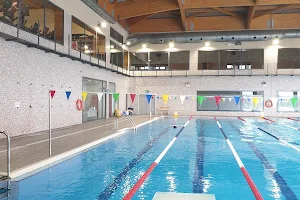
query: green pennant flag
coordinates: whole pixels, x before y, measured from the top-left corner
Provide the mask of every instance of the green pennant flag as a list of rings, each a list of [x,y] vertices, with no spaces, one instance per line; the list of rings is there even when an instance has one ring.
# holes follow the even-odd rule
[[[198,103],[201,105],[202,105],[204,98],[204,96],[197,96]]]
[[[119,98],[119,93],[114,93],[113,96],[115,102],[117,102]]]
[[[291,98],[292,103],[293,107],[296,107],[297,101],[298,103],[298,98],[294,97],[295,98]]]

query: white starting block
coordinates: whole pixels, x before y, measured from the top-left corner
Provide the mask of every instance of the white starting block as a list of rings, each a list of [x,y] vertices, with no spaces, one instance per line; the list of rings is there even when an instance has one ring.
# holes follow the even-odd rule
[[[160,192],[156,192],[155,197],[154,195],[153,200],[216,200],[215,197],[215,195],[209,194],[204,194],[186,193],[178,193]]]

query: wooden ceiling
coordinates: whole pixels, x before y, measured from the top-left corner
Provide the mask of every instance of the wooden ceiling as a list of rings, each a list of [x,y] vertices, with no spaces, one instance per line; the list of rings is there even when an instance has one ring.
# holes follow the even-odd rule
[[[238,30],[255,29],[261,30],[274,28],[275,29],[291,29],[300,28],[300,0],[110,0],[98,0],[99,5],[106,9],[119,23],[131,33],[173,32],[196,31]]]

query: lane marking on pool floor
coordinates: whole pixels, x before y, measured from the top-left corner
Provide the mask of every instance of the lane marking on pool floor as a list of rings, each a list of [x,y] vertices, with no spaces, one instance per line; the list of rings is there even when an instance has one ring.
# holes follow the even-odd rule
[[[148,142],[144,148],[138,153],[136,157],[129,162],[125,167],[101,193],[98,197],[99,200],[108,199],[110,198],[112,194],[116,191],[119,186],[119,185],[126,177],[130,172],[130,170],[134,167],[141,161],[143,157],[153,146],[163,135],[168,132],[169,128],[167,126],[167,128]]]
[[[192,116],[190,116],[190,118],[188,120],[180,130],[171,141],[167,146],[161,153],[157,158],[143,174],[130,190],[124,197],[123,200],[130,200],[139,189],[140,187],[145,181],[154,169],[159,163],[168,151],[172,146],[179,136],[180,134],[189,123],[192,118]]]
[[[238,131],[240,135],[242,138],[246,139],[245,141],[252,150],[254,153],[264,166],[267,171],[272,175],[276,182],[279,186],[281,192],[282,192],[286,199],[293,200],[297,200],[298,198],[289,186],[285,180],[279,173],[275,167],[273,167],[263,153],[256,147],[252,141],[249,141],[253,139],[252,138],[243,133],[239,128]],[[234,129],[235,129],[234,125],[231,123],[233,122],[229,122],[230,126]]]
[[[279,124],[280,125],[285,126],[289,128],[293,128],[292,129],[300,131],[300,128],[298,128],[284,124],[278,122],[264,117],[261,118],[267,121],[271,121],[270,122]]]
[[[197,142],[197,146],[196,159],[194,175],[193,180],[193,193],[204,193],[204,181],[203,183],[204,177],[204,164],[205,144],[205,132],[204,130],[205,122],[206,121],[197,119],[196,122],[197,126],[196,127],[198,137]]]
[[[223,129],[221,125],[215,116],[214,118],[218,125],[232,153],[240,168],[249,186],[252,191],[253,195],[255,196],[256,200],[263,200],[263,198],[260,193],[251,177],[245,167],[242,161],[236,151],[231,142],[228,138]]]
[[[237,118],[239,119],[245,123],[251,125],[251,126],[256,128],[261,131],[276,139],[281,142],[294,149],[299,152],[300,152],[300,149],[297,147],[291,144],[284,140],[283,140],[280,138],[264,130],[248,122],[244,119],[240,117]]]
[[[292,118],[287,118],[287,119],[295,121],[300,122],[300,120]]]
[[[68,134],[60,135],[62,136],[53,137],[52,140],[56,140],[57,139],[62,138],[76,134],[92,130],[96,129],[110,125],[112,125],[115,123],[109,123],[107,124],[106,124],[90,128],[79,131],[73,132]],[[50,139],[44,139],[46,140],[42,140],[35,142],[20,146],[15,147],[10,149],[11,151],[30,146],[41,143],[46,142],[50,141],[48,140]],[[128,121],[127,119],[125,120],[120,120],[119,123],[121,122]],[[0,152],[0,153],[7,152],[7,150],[3,150],[1,151]],[[145,116],[139,116],[132,119],[143,117]]]

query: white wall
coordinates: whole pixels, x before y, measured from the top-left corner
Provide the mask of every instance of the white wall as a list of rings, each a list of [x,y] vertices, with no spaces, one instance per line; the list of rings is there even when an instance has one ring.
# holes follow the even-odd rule
[[[3,39],[0,39],[0,54],[1,66],[0,81],[1,85],[0,92],[1,96],[0,101],[0,129],[6,131],[12,136],[31,133],[48,129],[48,99],[49,89],[59,90],[53,99],[52,116],[52,127],[57,128],[82,123],[82,113],[76,109],[75,101],[81,97],[82,87],[82,77],[87,77],[116,83],[117,90],[120,94],[120,109],[124,111],[126,99],[125,94],[128,90],[128,78],[124,76],[94,67],[89,65],[53,54],[49,53],[14,42],[7,42]],[[64,90],[72,91],[71,98],[67,102]],[[20,108],[15,108],[15,102],[21,102]]]
[[[151,94],[157,94],[161,96],[164,94],[174,95],[178,95],[176,102],[174,99],[169,101],[166,105],[164,105],[162,99],[156,100],[156,108],[158,109],[160,106],[169,106],[172,115],[176,110],[181,115],[195,114],[204,115],[242,116],[260,116],[261,112],[208,112],[204,111],[200,112],[197,111],[197,102],[196,97],[194,101],[190,100],[182,105],[179,98],[179,95],[197,95],[197,91],[264,91],[264,99],[265,101],[271,98],[276,98],[278,91],[300,91],[300,80],[299,76],[239,76],[231,77],[227,76],[217,77],[198,77],[192,76],[190,77],[152,77],[142,78],[138,77],[130,79],[130,85],[129,92],[144,93],[145,90],[149,90]],[[300,113],[278,113],[276,107],[271,108],[265,108],[263,113],[267,116],[285,116],[289,117],[294,116],[300,116]],[[185,82],[190,82],[190,87],[185,86]],[[267,86],[262,86],[261,82],[266,82]],[[137,110],[137,102],[133,105]]]

